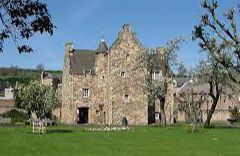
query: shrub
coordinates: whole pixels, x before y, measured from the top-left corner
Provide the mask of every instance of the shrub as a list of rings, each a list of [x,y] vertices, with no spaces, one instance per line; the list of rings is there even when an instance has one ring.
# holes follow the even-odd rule
[[[236,119],[239,123],[240,121],[240,110],[239,112],[240,109],[240,108],[239,108],[236,106],[233,108],[231,108],[229,109],[230,113],[232,119]]]
[[[18,122],[23,122],[29,119],[28,114],[24,112],[14,109],[11,110],[7,112],[2,114],[1,116],[4,117],[11,118],[11,119],[13,123]]]

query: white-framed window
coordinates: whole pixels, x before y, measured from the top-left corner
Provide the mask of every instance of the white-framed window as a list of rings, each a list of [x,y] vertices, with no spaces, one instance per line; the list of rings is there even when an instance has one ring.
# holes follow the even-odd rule
[[[162,71],[160,70],[154,70],[152,73],[152,78],[153,80],[157,80],[161,78],[162,76]]]
[[[129,102],[129,94],[124,94],[124,101],[125,103]]]
[[[87,88],[83,88],[82,91],[82,97],[85,98],[89,98],[89,89]]]
[[[120,74],[120,75],[123,79],[125,76],[125,71],[121,71]]]

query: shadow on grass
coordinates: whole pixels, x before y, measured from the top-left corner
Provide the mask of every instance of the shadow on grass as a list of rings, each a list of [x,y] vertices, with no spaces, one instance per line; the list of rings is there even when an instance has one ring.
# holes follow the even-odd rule
[[[204,127],[207,129],[239,129],[240,131],[240,126],[238,125],[215,125],[208,127]]]
[[[73,130],[59,129],[56,129],[52,130],[47,130],[46,134],[47,133],[48,134],[61,133],[72,133],[73,131]]]

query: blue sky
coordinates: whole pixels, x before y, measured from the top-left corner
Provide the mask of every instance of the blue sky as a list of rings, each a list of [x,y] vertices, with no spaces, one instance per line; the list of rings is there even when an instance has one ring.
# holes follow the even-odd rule
[[[74,41],[74,48],[83,49],[96,49],[102,33],[103,32],[108,45],[112,44],[116,38],[118,33],[121,29],[122,25],[126,23],[131,24],[133,31],[136,32],[138,38],[144,46],[152,48],[165,45],[167,41],[176,37],[183,36],[188,42],[183,44],[180,51],[178,53],[180,59],[189,67],[197,63],[203,54],[199,53],[199,49],[197,43],[191,42],[191,35],[194,25],[198,23],[200,15],[203,11],[200,7],[201,0],[68,0],[46,0],[54,23],[57,28],[54,32],[53,36],[44,35],[42,36],[38,35],[28,41],[28,43],[36,50],[30,54],[19,54],[10,40],[6,42],[4,54],[0,54],[0,67],[8,67],[13,65],[25,68],[35,68],[38,63],[43,63],[46,69],[62,69],[63,65],[64,44],[69,41]],[[237,0],[220,1],[221,8],[225,10],[230,7],[236,6]]]

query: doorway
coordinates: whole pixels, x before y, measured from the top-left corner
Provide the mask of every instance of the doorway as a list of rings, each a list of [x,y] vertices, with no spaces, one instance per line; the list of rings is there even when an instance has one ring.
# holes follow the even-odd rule
[[[80,124],[84,124],[88,123],[88,112],[89,108],[87,107],[81,107],[79,108],[78,109],[78,123]]]

